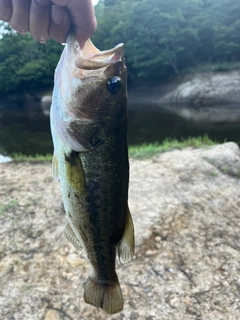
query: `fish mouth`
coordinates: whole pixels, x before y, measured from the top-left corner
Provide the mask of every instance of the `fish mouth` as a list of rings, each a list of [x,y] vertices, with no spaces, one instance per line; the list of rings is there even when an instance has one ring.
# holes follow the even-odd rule
[[[124,44],[122,43],[119,44],[113,48],[109,50],[104,51],[100,51],[94,46],[90,40],[88,40],[87,47],[84,52],[84,48],[83,47],[82,53],[83,54],[78,57],[77,57],[74,64],[78,69],[89,70],[95,70],[106,67],[110,65],[114,64],[119,61],[123,61],[124,55]],[[93,54],[88,55],[90,54],[89,53],[95,53]]]

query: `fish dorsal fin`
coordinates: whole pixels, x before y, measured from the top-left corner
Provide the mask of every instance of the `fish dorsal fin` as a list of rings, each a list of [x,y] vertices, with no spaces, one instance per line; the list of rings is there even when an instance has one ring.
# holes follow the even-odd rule
[[[134,254],[135,241],[134,238],[134,227],[132,219],[131,214],[128,207],[126,225],[124,233],[122,238],[118,245],[118,253],[119,259],[121,263],[125,263],[129,262],[132,258]]]
[[[56,156],[55,152],[54,152],[52,160],[52,174],[54,178],[54,179],[57,183],[59,180],[59,171],[58,160]]]

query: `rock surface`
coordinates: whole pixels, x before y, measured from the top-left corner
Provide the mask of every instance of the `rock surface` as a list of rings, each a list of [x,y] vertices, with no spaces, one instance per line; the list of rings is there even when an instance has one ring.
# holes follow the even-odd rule
[[[44,114],[44,115],[49,116],[50,114],[50,109],[52,101],[52,95],[46,95],[42,97],[41,100],[41,108]]]
[[[193,120],[197,122],[214,123],[224,122],[231,123],[240,123],[240,107],[239,109],[240,93],[239,89],[240,85],[240,72],[234,71],[235,72],[219,73],[206,73],[186,76],[182,83],[181,83],[174,89],[158,99],[158,104],[162,106],[166,106],[167,109],[187,120]]]
[[[230,122],[240,122],[240,116],[239,106],[240,96],[240,71],[231,71],[233,72],[204,73],[189,75],[186,76],[177,83],[172,83],[152,88],[148,87],[142,87],[129,90],[129,101],[130,109],[137,109],[141,111],[147,104],[152,109],[160,108],[164,107],[168,110],[175,113],[180,116],[187,119],[192,119],[196,121],[213,122],[227,121]],[[52,96],[48,94],[41,97],[41,108],[45,115],[49,115],[50,105],[51,107]],[[229,107],[225,108],[227,104]]]
[[[210,73],[206,73],[191,75],[186,76],[182,83],[177,86],[174,90],[170,92],[161,99],[159,100],[163,103],[170,104],[168,103],[182,104],[205,105],[218,104],[218,105],[222,104],[233,103],[231,104],[239,103],[240,97],[239,89],[240,83],[240,71],[234,71],[232,72]]]
[[[6,156],[4,156],[0,154],[0,163],[3,163],[12,161],[12,159],[10,157]]]
[[[240,151],[235,143],[226,143],[209,148],[177,150],[157,155],[147,160],[131,160],[131,172],[129,202],[135,225],[136,241],[136,254],[134,260],[126,265],[116,265],[125,301],[124,311],[109,317],[102,311],[84,303],[83,298],[83,286],[89,270],[89,265],[84,256],[79,256],[62,235],[64,218],[59,185],[52,180],[50,163],[5,163],[0,165],[0,222],[1,226],[0,243],[0,320],[21,319],[27,320],[78,319],[110,319],[114,320],[127,319],[188,320],[192,319],[225,320],[240,319],[240,282],[239,278],[240,264]]]

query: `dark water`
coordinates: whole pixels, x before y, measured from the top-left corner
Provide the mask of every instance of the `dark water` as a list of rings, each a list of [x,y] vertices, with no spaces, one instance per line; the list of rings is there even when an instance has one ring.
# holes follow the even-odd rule
[[[40,154],[44,155],[48,153],[52,153],[53,149],[51,136],[50,131],[49,117],[44,116],[43,114],[36,114],[30,117],[26,114],[2,113],[0,117],[0,154],[5,154],[9,155],[13,153],[20,153],[29,155]]]
[[[225,122],[218,123],[214,125],[210,125],[209,123],[197,123],[192,120],[188,121],[177,115],[161,110],[161,112],[154,109],[148,112],[144,111],[139,112],[135,111],[133,112],[129,111],[129,144],[140,144],[144,142],[160,142],[166,139],[176,139],[180,141],[190,137],[195,137],[208,135],[208,137],[217,142],[234,141],[239,144],[240,140],[240,123],[231,124],[231,125]]]
[[[129,106],[129,144],[141,144],[147,142],[160,142],[167,138],[171,139],[175,138],[179,140],[195,136],[202,136],[206,134],[211,138],[219,142],[228,141],[232,141],[239,142],[240,138],[240,124],[235,124],[230,127],[223,123],[213,127],[206,124],[196,125],[195,123],[186,121],[169,113],[154,109],[151,109],[147,106],[139,108]],[[29,113],[19,112],[10,112],[8,109],[8,112],[0,112],[0,154],[9,155],[13,153],[21,153],[31,155],[52,153],[53,149],[50,131],[49,118],[40,112],[32,113],[29,117]]]

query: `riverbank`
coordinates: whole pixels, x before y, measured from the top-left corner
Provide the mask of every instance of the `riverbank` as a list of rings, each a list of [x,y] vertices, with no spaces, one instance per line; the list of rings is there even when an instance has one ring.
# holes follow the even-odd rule
[[[89,266],[84,256],[79,256],[63,236],[64,213],[62,204],[59,184],[54,181],[51,174],[51,162],[33,163],[25,162],[0,164],[1,191],[0,196],[0,222],[2,226],[0,246],[0,279],[2,285],[0,289],[0,319],[9,320],[13,318],[42,320],[85,319],[158,319],[165,320],[186,319],[225,319],[234,320],[239,318],[239,283],[238,279],[240,255],[239,231],[240,227],[239,213],[240,205],[240,152],[238,146],[232,142],[200,149],[189,148],[162,153],[145,160],[131,160],[129,203],[135,225],[136,245],[136,254],[132,262],[126,265],[116,265],[123,293],[125,304],[123,312],[111,317],[83,302],[83,286],[89,271]]]
[[[240,84],[240,70],[232,71],[198,72],[176,76],[164,83],[159,84],[147,84],[131,87],[128,90],[129,95],[128,100],[130,105],[137,105],[152,104],[161,106],[178,105],[191,105],[195,107],[209,105],[215,105],[238,104],[240,99],[240,94],[238,89]],[[37,112],[42,111],[47,115],[49,115],[49,109],[52,101],[51,96],[52,91],[51,88],[45,91],[39,90],[24,93],[23,95],[19,94],[18,95],[14,94],[0,95],[0,110],[10,110],[17,112]]]
[[[236,71],[232,72],[193,74],[180,77],[169,83],[159,86],[144,86],[129,90],[128,109],[129,124],[128,129],[129,144],[134,145],[145,143],[161,142],[167,138],[181,140],[190,137],[202,136],[206,134],[212,139],[219,142],[232,141],[239,143],[240,131],[239,89],[240,83],[240,73]],[[47,92],[37,92],[33,101],[29,96],[26,108],[23,99],[19,105],[14,97],[9,97],[9,101],[0,98],[0,131],[0,153],[7,155],[13,152],[22,153],[31,155],[52,153],[52,143],[49,125],[49,112],[51,101],[51,95]]]
[[[206,135],[202,137],[201,136],[194,138],[189,138],[185,140],[181,141],[168,139],[164,140],[161,144],[157,143],[137,145],[133,146],[129,145],[128,148],[129,157],[133,159],[146,159],[150,158],[159,153],[170,151],[176,149],[181,150],[187,147],[198,148],[210,146],[216,144],[216,142],[210,139]],[[41,154],[30,155],[19,153],[12,153],[11,158],[0,155],[0,163],[8,162],[12,161],[17,162],[44,162],[52,162],[52,154],[41,155]]]

